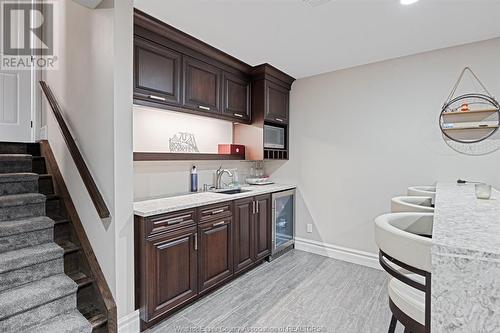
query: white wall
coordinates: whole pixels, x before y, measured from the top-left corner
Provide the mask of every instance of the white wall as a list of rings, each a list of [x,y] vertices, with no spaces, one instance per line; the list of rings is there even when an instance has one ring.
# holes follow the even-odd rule
[[[170,195],[180,193],[189,192],[190,188],[190,171],[193,165],[197,166],[199,188],[202,189],[204,184],[209,184],[213,185],[215,182],[215,172],[221,166],[226,169],[237,171],[238,177],[240,182],[244,182],[244,180],[249,174],[253,163],[244,161],[157,161],[153,162],[134,162],[134,196],[135,200],[142,200],[152,197]],[[225,175],[223,182],[231,181]]]
[[[115,202],[115,246],[116,268],[116,291],[115,298],[117,305],[117,315],[119,320],[134,311],[134,255],[133,200],[133,116],[132,112],[133,88],[133,0],[116,0],[114,4],[114,160]]]
[[[59,68],[53,71],[46,71],[43,76],[49,85],[63,110],[64,117],[96,182],[113,217],[115,209],[115,203],[113,145],[113,26],[113,8],[109,6],[94,10],[89,9],[69,0],[59,1],[59,20],[60,52],[58,56]],[[104,274],[113,293],[115,289],[115,254],[113,250],[115,234],[113,220],[103,222],[99,217],[65,145],[58,126],[54,121],[50,108],[44,99],[44,113],[47,117],[48,139],[53,150],[67,186]]]
[[[59,70],[44,73],[44,78],[52,89],[63,110],[64,117],[101,192],[111,213],[111,218],[103,221],[99,217],[64,142],[57,124],[45,100],[43,113],[47,118],[48,139],[97,258],[117,303],[118,319],[134,311],[133,182],[132,111],[133,0],[105,1],[93,10],[82,6],[70,0],[59,1],[61,16]]]
[[[437,181],[454,181],[458,178],[486,181],[500,188],[500,152],[481,157],[466,156],[453,151],[444,143],[439,130],[438,119],[441,108],[460,72],[466,66],[471,66],[493,95],[500,99],[500,38],[483,42],[416,55],[301,79],[294,83],[291,93],[290,114],[291,120],[290,141],[291,149],[289,162],[267,164],[274,178],[283,182],[296,182],[298,186],[297,236],[312,240],[368,252],[377,253],[373,231],[373,217],[390,210],[390,199],[394,196],[404,194],[408,185],[431,184]],[[306,233],[306,223],[314,224],[313,233]]]
[[[233,142],[233,126],[232,122],[172,111],[160,109],[138,106],[134,106],[133,110],[134,118],[134,132],[133,136],[134,140],[134,151],[141,152],[170,152],[169,139],[173,137],[180,132],[192,134],[195,138],[196,144],[200,153],[218,153],[218,144],[225,144]]]

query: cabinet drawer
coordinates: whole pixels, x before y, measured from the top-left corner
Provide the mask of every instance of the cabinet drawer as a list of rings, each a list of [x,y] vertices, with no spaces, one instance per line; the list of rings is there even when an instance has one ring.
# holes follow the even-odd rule
[[[225,203],[201,207],[199,209],[199,218],[200,222],[210,221],[210,220],[223,218],[232,215],[231,205],[231,201]]]
[[[163,232],[196,224],[195,219],[195,210],[186,210],[178,212],[159,215],[151,217],[147,219],[147,229],[146,235],[149,236]]]

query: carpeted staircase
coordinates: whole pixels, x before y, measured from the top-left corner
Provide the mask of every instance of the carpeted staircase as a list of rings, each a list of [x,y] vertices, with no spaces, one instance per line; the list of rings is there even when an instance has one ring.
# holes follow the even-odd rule
[[[34,172],[41,162],[39,157],[33,157],[29,152],[29,146],[0,143],[0,332],[34,332],[38,333],[71,332],[92,332],[94,326],[77,310],[77,292],[80,285],[65,273],[65,249],[54,242],[54,220],[46,216],[46,207],[47,196],[39,192],[39,185],[44,177]],[[20,147],[28,147],[24,154],[19,153]],[[47,209],[55,210],[54,206]]]

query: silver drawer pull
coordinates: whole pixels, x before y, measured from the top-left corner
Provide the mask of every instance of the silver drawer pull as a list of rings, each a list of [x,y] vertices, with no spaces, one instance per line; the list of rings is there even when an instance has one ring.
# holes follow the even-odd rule
[[[219,213],[223,213],[224,211],[224,209],[217,209],[219,210],[215,210],[211,212],[212,215],[219,214]]]
[[[234,116],[241,118],[243,118],[243,115],[238,113],[233,113]]]
[[[166,98],[158,96],[153,95],[149,95],[149,98],[152,99],[158,100],[161,101],[166,101]]]
[[[198,108],[205,110],[208,110],[209,112],[210,108],[210,107],[203,106],[199,105]]]
[[[156,249],[162,250],[171,246],[171,244],[169,243],[164,244],[156,247],[158,248]]]
[[[284,120],[280,118],[275,118],[275,120],[279,122],[283,122]]]
[[[227,222],[226,221],[223,221],[215,223],[214,222],[213,227],[214,227],[218,226],[223,225]]]
[[[184,221],[184,219],[189,218],[190,218],[191,215],[184,215],[182,216],[165,220],[162,220],[153,222],[154,225],[160,224],[164,224],[165,223],[169,225],[176,224]]]

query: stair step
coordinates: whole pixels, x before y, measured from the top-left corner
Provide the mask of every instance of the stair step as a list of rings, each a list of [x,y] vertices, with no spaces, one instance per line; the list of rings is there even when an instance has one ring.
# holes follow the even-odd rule
[[[38,175],[33,173],[0,173],[0,196],[7,195],[17,194],[32,193],[38,193]]]
[[[87,320],[91,323],[93,328],[95,329],[103,326],[107,323],[108,319],[107,318],[107,314],[104,309],[98,308],[97,304],[85,301],[79,303],[78,309]]]
[[[65,240],[61,242],[60,241],[59,246],[63,248],[64,252],[64,255],[71,254],[71,253],[78,252],[80,249],[80,247],[72,242],[68,240]]]
[[[72,273],[67,275],[76,283],[77,283],[79,289],[87,286],[91,284],[95,281],[92,277],[88,277],[85,273],[81,272],[75,272],[77,273]]]
[[[0,173],[17,173],[32,172],[32,156],[27,154],[0,154]]]
[[[53,182],[52,175],[48,174],[40,174],[38,180],[38,188],[39,192],[46,195],[53,194],[54,192],[54,186]]]
[[[76,307],[76,294],[77,284],[64,274],[61,274],[49,277],[15,288],[0,293],[0,331],[5,332],[16,331],[16,332],[72,310]]]
[[[92,326],[90,322],[83,317],[84,316],[77,311],[79,310],[72,310],[72,311],[65,313],[49,319],[42,323],[36,326],[29,327],[28,329],[22,331],[21,333],[44,333],[67,332],[84,333],[88,333],[92,332]]]
[[[104,326],[107,322],[107,316],[103,314],[99,314],[95,316],[90,318],[88,321],[90,322],[92,329],[96,329]]]
[[[60,216],[56,216],[52,218],[54,221],[55,225],[63,224],[68,223],[71,221],[66,217]]]
[[[55,222],[48,217],[44,216],[38,217],[32,217],[20,220],[4,221],[0,223],[0,237],[12,236],[13,235],[25,233],[51,228],[54,226]]]
[[[45,215],[45,202],[46,198],[43,194],[35,193],[28,193],[24,194],[19,194],[0,196],[0,222],[5,221]]]
[[[40,156],[33,156],[32,161],[32,167],[31,171],[34,173],[41,174],[46,174],[47,172],[46,164],[45,163],[45,158]]]
[[[40,145],[37,143],[29,143],[7,142],[0,142],[0,154],[23,154],[40,155]]]
[[[53,229],[54,225],[54,221],[48,217],[42,216],[40,217],[36,217],[19,220],[9,221],[4,221],[0,223],[0,253],[11,251],[23,248],[42,244],[52,242],[54,237],[54,233]]]
[[[48,243],[39,245],[2,253],[0,255],[0,291],[1,291],[35,281],[53,275],[62,273],[64,268],[63,255],[63,249],[55,243]]]

